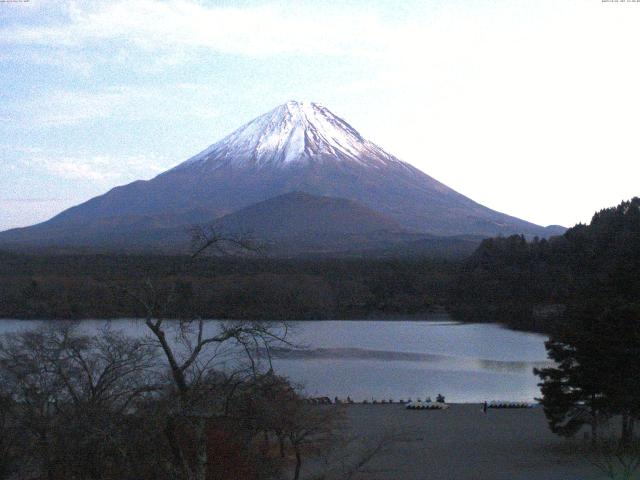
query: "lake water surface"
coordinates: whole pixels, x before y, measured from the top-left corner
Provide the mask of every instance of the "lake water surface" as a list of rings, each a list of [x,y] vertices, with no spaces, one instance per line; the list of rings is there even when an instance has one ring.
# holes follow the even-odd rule
[[[480,402],[486,400],[514,400],[531,401],[539,395],[538,380],[532,373],[532,368],[547,364],[543,335],[512,331],[495,324],[462,324],[451,321],[447,315],[432,316],[428,321],[328,321],[294,322],[290,340],[307,347],[305,352],[280,352],[273,361],[275,371],[303,386],[307,393],[314,396],[349,397],[355,400],[424,398],[442,393],[450,402]],[[145,326],[137,320],[111,320],[109,324],[132,335],[146,334]],[[0,320],[0,333],[35,327],[42,322],[8,320]],[[106,321],[83,321],[83,328],[94,331],[104,325]],[[211,321],[209,328],[216,329],[217,322]]]

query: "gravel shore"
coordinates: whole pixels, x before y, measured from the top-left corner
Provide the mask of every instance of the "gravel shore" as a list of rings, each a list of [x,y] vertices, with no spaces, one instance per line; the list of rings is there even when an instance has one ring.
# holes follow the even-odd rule
[[[522,409],[489,409],[485,415],[480,404],[453,404],[449,409],[441,411],[407,411],[403,405],[365,405],[357,404],[345,407],[348,429],[354,434],[373,442],[390,434],[394,434],[394,439],[386,442],[386,448],[367,465],[364,472],[356,477],[363,480],[385,480],[389,479],[418,480],[597,480],[606,478],[580,451],[584,443],[583,437],[570,440],[562,439],[549,431],[542,408]]]

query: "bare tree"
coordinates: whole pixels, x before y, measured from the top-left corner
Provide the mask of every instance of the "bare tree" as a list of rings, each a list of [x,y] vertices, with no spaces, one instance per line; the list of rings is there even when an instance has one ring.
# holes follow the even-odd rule
[[[366,474],[373,461],[389,453],[390,449],[399,441],[406,437],[407,431],[402,434],[390,430],[374,438],[365,438],[361,436],[346,434],[342,431],[337,432],[335,443],[324,454],[324,468],[322,472],[312,477],[315,480],[351,480]]]
[[[169,322],[161,318],[149,316],[145,319],[145,324],[158,342],[168,365],[171,378],[178,394],[178,401],[173,414],[168,417],[166,433],[174,452],[176,465],[184,478],[191,480],[206,480],[207,463],[212,460],[207,457],[206,425],[209,418],[224,415],[223,402],[215,402],[215,398],[206,394],[212,386],[209,382],[205,382],[220,357],[229,358],[229,352],[225,347],[236,347],[235,352],[242,352],[250,365],[246,367],[236,367],[238,373],[245,368],[255,376],[258,371],[258,362],[261,352],[269,351],[273,342],[286,342],[286,329],[278,328],[269,323],[241,321],[216,323],[214,332],[206,333],[206,322],[201,319],[188,321],[184,320]],[[195,462],[192,468],[186,460],[184,449],[177,440],[175,418],[181,418],[188,421],[193,430],[195,450]]]
[[[302,462],[302,451],[304,446],[312,446],[318,449],[326,446],[330,443],[333,430],[333,418],[324,410],[317,408],[307,408],[302,407],[294,415],[290,421],[290,426],[286,427],[286,432],[295,454],[295,461],[294,480],[299,479]]]
[[[204,254],[205,252],[210,251],[214,254],[226,256],[237,253],[244,255],[260,255],[264,253],[265,248],[263,244],[257,241],[247,232],[237,235],[230,235],[219,232],[212,226],[202,225],[196,225],[190,229],[192,241],[192,251],[191,258],[194,259]]]
[[[32,453],[37,454],[35,459],[48,480],[53,480],[54,474],[53,447],[52,443],[53,429],[53,420],[56,408],[56,402],[61,389],[61,382],[55,373],[49,360],[51,353],[50,349],[46,349],[47,336],[44,330],[7,335],[0,344],[0,369],[1,381],[12,394],[12,400],[19,404],[21,427],[27,432],[34,447]]]
[[[16,419],[17,414],[16,405],[9,392],[3,390],[4,385],[0,384],[0,479],[3,480],[9,477],[15,470],[18,456],[16,450],[17,445],[20,441],[20,434]]]
[[[167,307],[175,297],[173,292],[164,292],[155,287],[151,279],[147,279],[143,289],[135,293],[129,292],[145,310],[145,325],[159,346],[168,367],[169,375],[177,393],[178,400],[171,412],[167,415],[165,432],[173,453],[174,464],[179,476],[187,480],[205,480],[207,476],[207,464],[215,459],[208,458],[206,431],[208,419],[222,415],[222,405],[206,394],[212,386],[202,379],[212,378],[211,373],[218,367],[217,363],[221,358],[228,359],[230,353],[241,353],[247,365],[235,369],[240,371],[246,368],[255,377],[259,371],[259,359],[265,356],[270,365],[270,352],[272,344],[287,342],[287,324],[256,321],[233,321],[209,323],[199,318],[192,319],[168,320],[164,318]],[[255,253],[256,247],[246,239],[228,237],[217,234],[214,230],[198,227],[192,233],[194,240],[194,253],[191,258],[191,262],[208,250],[215,250],[221,254],[227,254],[229,247]],[[188,461],[184,445],[178,440],[177,419],[187,421],[192,430],[195,458],[193,462]]]
[[[127,458],[127,433],[123,429],[124,421],[135,403],[158,388],[153,379],[154,349],[144,342],[127,338],[116,332],[105,331],[99,336],[82,335],[73,324],[59,324],[34,330],[5,335],[0,342],[0,381],[11,393],[10,401],[14,403],[15,421],[26,436],[23,455],[25,465],[35,461],[37,469],[51,480],[57,476],[102,479],[107,467],[114,468]]]

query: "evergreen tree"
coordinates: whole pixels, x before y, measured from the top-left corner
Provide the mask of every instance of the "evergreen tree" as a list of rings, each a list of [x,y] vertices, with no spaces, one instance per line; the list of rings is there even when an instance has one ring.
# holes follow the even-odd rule
[[[640,277],[638,273],[640,266],[640,198],[635,198],[614,208],[603,210],[595,214],[589,226],[577,226],[565,235],[570,247],[567,261],[574,273],[574,284],[562,328],[555,332],[547,343],[548,356],[556,362],[556,366],[535,371],[541,378],[542,402],[551,428],[554,432],[570,436],[586,423],[590,423],[595,433],[598,421],[603,415],[619,415],[622,421],[621,442],[626,445],[632,440],[635,419],[640,418]]]

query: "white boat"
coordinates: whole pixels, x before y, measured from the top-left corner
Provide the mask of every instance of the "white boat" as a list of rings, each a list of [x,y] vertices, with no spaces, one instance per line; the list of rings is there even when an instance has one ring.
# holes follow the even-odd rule
[[[527,402],[522,402],[500,401],[492,401],[488,404],[488,408],[502,409],[503,408],[533,408],[534,404]]]
[[[445,403],[441,402],[424,402],[417,400],[419,401],[413,401],[407,404],[406,409],[417,410],[441,410],[448,409],[449,405]]]

